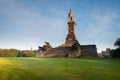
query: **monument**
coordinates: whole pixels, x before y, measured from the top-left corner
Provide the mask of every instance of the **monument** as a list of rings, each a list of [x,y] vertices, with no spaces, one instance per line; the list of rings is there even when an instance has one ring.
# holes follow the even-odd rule
[[[75,35],[76,31],[75,32],[76,28],[76,24],[74,20],[74,15],[72,11],[73,10],[70,10],[68,15],[69,19],[68,24],[68,32],[65,43],[61,45],[58,47],[52,48],[52,47],[48,42],[44,42],[47,44],[43,45],[43,47],[39,47],[39,49],[36,54],[37,57],[72,57],[70,58],[78,57],[82,55],[87,56],[85,55],[89,56],[87,55],[92,56],[97,56],[97,50],[96,45],[80,45],[77,38],[76,33]]]
[[[62,47],[71,47],[77,40],[78,42],[78,40],[75,33],[76,25],[76,24],[74,20],[74,16],[72,11],[70,10],[68,17],[69,17],[68,28],[68,35],[67,35],[65,44],[62,45]]]

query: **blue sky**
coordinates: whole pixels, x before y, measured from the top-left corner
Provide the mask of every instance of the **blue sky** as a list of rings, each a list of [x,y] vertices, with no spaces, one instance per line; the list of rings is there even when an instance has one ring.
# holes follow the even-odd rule
[[[114,48],[113,44],[118,37],[120,37],[120,0],[0,0],[0,48],[15,48],[23,50],[32,48],[31,47],[32,45],[33,49],[36,49],[44,44],[44,41],[50,42],[50,44],[54,47],[56,47],[64,43],[67,34],[68,26],[67,24],[68,20],[68,13],[71,8],[74,13],[74,17],[77,25],[76,26],[76,34],[81,45],[96,44],[99,52],[102,50],[105,50],[105,48]]]

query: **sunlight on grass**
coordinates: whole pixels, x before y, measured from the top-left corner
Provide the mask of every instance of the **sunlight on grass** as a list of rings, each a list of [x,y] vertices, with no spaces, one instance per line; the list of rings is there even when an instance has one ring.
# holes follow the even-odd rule
[[[95,59],[83,59],[85,58],[80,59],[62,58],[36,58],[30,57],[26,58],[20,57],[22,58],[16,58],[18,57],[13,58],[7,57],[9,58],[0,58],[0,80],[119,80],[120,78],[120,63],[119,65],[120,60],[113,60]]]
[[[7,64],[12,65],[11,61],[4,58],[0,58],[0,62],[2,66],[3,65]]]

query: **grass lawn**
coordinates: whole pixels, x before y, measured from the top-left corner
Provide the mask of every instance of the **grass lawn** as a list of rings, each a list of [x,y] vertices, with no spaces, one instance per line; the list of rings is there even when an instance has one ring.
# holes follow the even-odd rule
[[[1,57],[0,60],[0,80],[120,80],[120,60],[116,59],[115,60],[111,59],[107,59],[89,58],[72,59],[70,58],[31,58],[33,57],[29,58],[18,57],[20,58],[14,57],[13,58],[7,57]]]

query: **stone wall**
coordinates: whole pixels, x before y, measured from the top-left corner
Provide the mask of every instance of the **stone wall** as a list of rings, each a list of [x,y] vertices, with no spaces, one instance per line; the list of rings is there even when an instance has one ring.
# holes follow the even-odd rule
[[[47,44],[42,47],[39,47],[39,49],[36,54],[36,57],[71,57],[72,58],[77,57],[81,55],[81,51],[79,43],[77,43],[77,42],[73,44],[72,47],[59,47],[53,48],[48,45]]]
[[[96,45],[81,45],[81,55],[90,56],[97,56],[97,50]]]
[[[42,47],[40,47],[40,51],[39,49],[37,53],[36,52],[36,57],[57,57],[61,58],[64,57],[68,57],[73,58],[78,57],[82,55],[89,56],[97,56],[97,50],[96,45],[80,45],[79,43],[75,43],[71,46],[73,47],[59,47],[53,48],[47,45],[45,45]]]
[[[70,47],[55,47],[57,48],[53,48],[47,52],[46,53],[45,57],[68,57],[68,55],[70,51]]]
[[[36,53],[36,57],[60,57],[58,58],[67,57],[71,57],[72,58],[80,56],[81,55],[80,51],[81,53],[80,49],[72,50],[72,47],[55,47],[57,48],[52,48],[48,51],[41,50]]]

